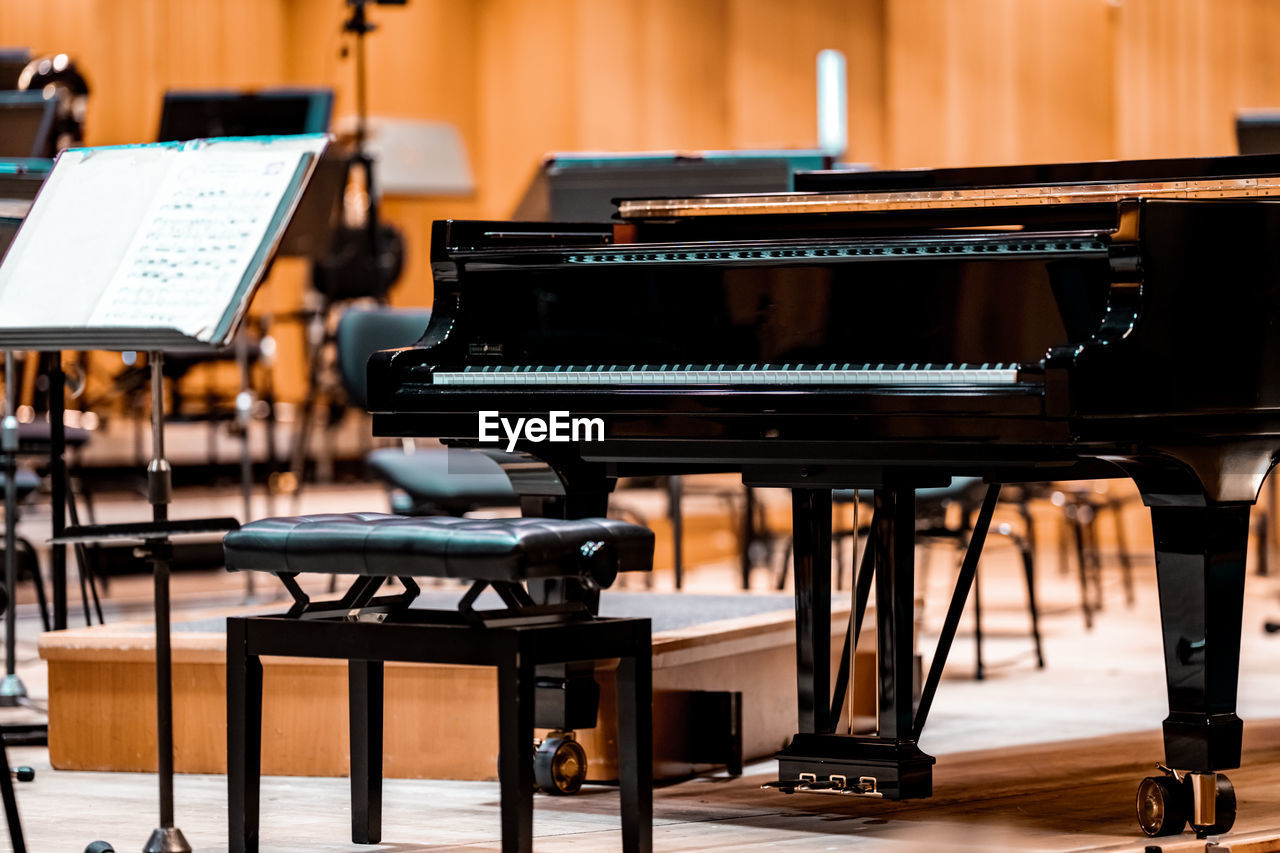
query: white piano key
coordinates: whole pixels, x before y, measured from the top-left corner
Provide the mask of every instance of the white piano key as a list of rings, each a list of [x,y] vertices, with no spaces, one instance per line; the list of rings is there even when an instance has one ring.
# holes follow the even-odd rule
[[[908,385],[912,386],[967,385],[990,386],[1017,383],[1017,367],[988,365],[982,368],[966,364],[959,367],[931,369],[861,365],[813,367],[784,369],[780,366],[741,365],[730,369],[697,367],[681,364],[646,370],[622,365],[468,367],[461,371],[441,371],[434,375],[435,384],[447,386],[656,386],[702,386],[721,385],[755,387],[789,387],[806,385],[849,386]]]

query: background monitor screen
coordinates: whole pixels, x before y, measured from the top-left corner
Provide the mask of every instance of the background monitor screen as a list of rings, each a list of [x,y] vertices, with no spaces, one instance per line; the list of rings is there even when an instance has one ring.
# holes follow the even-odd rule
[[[1237,116],[1236,129],[1239,154],[1259,154],[1280,153],[1280,112],[1271,112],[1267,113],[1250,113]]]
[[[334,92],[330,89],[279,89],[250,92],[219,90],[189,91],[170,91],[164,95],[158,141],[180,141],[205,137],[279,135],[328,132],[332,111]]]
[[[0,90],[14,90],[18,89],[21,74],[31,60],[30,50],[23,48],[0,48]]]
[[[46,160],[16,159],[0,159],[0,257],[6,251],[37,193],[51,168],[53,162]]]
[[[13,91],[0,91],[0,157],[36,158],[52,156],[53,138],[52,134],[56,115],[56,100],[46,99],[41,92]]]

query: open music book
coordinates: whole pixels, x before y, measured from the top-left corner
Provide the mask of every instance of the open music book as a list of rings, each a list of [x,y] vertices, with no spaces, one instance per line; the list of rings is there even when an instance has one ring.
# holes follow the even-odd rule
[[[226,346],[246,308],[328,139],[322,134],[295,136],[216,139],[177,143],[73,149],[61,153],[0,265],[0,348],[37,349],[182,350]]]

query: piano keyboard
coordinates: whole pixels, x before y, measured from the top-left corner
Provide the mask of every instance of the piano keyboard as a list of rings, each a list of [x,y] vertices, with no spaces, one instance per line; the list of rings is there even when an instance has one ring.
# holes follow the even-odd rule
[[[680,386],[793,386],[823,385],[846,386],[897,385],[971,385],[994,386],[1015,384],[1018,380],[1018,366],[1012,363],[948,364],[833,364],[683,364],[474,366],[458,371],[438,371],[433,374],[434,384],[456,386],[612,386],[635,385]]]

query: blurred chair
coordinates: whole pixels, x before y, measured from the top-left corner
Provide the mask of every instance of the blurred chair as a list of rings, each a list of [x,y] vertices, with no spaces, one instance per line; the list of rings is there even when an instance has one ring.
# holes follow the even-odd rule
[[[1127,606],[1132,607],[1135,601],[1132,561],[1123,516],[1125,501],[1109,492],[1104,486],[1100,487],[1088,482],[1057,483],[1050,497],[1051,502],[1062,510],[1060,543],[1068,548],[1074,544],[1081,592],[1081,604],[1086,627],[1092,628],[1095,613],[1103,610],[1105,601],[1102,583],[1102,563],[1097,521],[1103,514],[1111,518]],[[1067,560],[1062,559],[1062,571],[1066,571]]]
[[[519,499],[499,464],[480,451],[440,449],[418,449],[408,442],[404,448],[385,448],[372,451],[365,459],[369,469],[387,484],[391,491],[390,501],[393,513],[409,515],[462,515],[475,509],[518,505]],[[428,309],[393,309],[380,307],[371,309],[349,309],[339,321],[335,336],[340,373],[343,386],[352,404],[364,408],[367,402],[367,362],[372,353],[379,350],[412,345],[422,336],[431,316]]]
[[[376,218],[376,199],[365,191],[366,184],[355,192],[347,191],[354,170],[360,171],[368,181],[371,164],[359,157],[330,152],[320,163],[312,183],[322,201],[332,197],[336,206],[330,212],[331,230],[321,251],[313,256],[311,286],[304,295],[304,306],[295,316],[303,325],[307,375],[291,441],[289,470],[296,499],[305,481],[317,411],[329,410],[324,422],[329,428],[338,424],[347,405],[363,406],[342,390],[349,390],[339,354],[335,318],[358,301],[371,301],[384,309],[388,293],[402,275],[405,261],[405,241],[401,230]],[[363,210],[353,211],[349,200],[363,196],[366,202]],[[361,225],[348,224],[350,219],[364,218]],[[335,383],[333,359],[339,361]]]
[[[50,423],[46,418],[19,424],[17,428],[17,451],[14,464],[19,506],[54,474],[54,449]],[[79,524],[79,501],[83,501],[91,521],[93,513],[92,496],[80,474],[79,457],[93,434],[91,430],[68,424],[63,429],[64,474],[63,489],[66,509],[72,524]],[[102,622],[95,566],[85,545],[76,545],[74,549],[87,625],[91,624],[90,602]],[[16,549],[19,576],[29,573],[36,581],[36,590],[45,631],[51,629],[51,618],[46,605],[35,549],[28,541],[19,538]],[[36,381],[31,391],[34,414],[39,418],[47,413],[50,402],[49,373],[51,354],[37,355]],[[21,366],[15,372],[14,402],[24,399],[25,382],[27,378],[26,360],[35,353],[15,354],[15,361]],[[77,424],[72,418],[86,415],[83,411],[68,410],[63,417]],[[17,457],[26,457],[31,468],[16,467]],[[14,517],[18,518],[18,506],[14,506]],[[75,381],[68,381],[73,389],[78,385]],[[48,485],[50,491],[56,490],[51,481]],[[73,390],[71,396],[78,396],[79,390]],[[80,488],[74,488],[78,480]]]
[[[979,477],[955,477],[947,487],[917,489],[916,494],[916,537],[919,544],[928,545],[934,542],[950,542],[962,556],[966,552],[973,530],[973,521],[981,505],[987,487]],[[1037,668],[1043,668],[1044,663],[1035,580],[1034,552],[1029,537],[1031,528],[1030,517],[1023,495],[1014,493],[1005,503],[1017,506],[1027,529],[1019,533],[1008,523],[992,524],[988,534],[1003,537],[1019,551],[1027,592],[1028,612]],[[979,573],[975,574],[972,595],[975,623],[975,679],[984,679],[982,595]],[[869,532],[871,512],[867,512],[868,522],[855,528],[833,530],[833,552],[837,558],[836,572],[841,588],[843,571],[842,540],[852,539],[856,566],[857,539]],[[833,504],[838,505],[870,500],[872,494],[862,489],[833,490]],[[788,559],[784,561],[779,578],[779,590],[784,586],[790,553],[788,545]],[[954,525],[948,521],[954,510],[958,520]]]
[[[33,583],[44,631],[51,630],[50,614],[43,581],[36,552],[31,543],[19,535],[16,539],[17,569],[17,580],[30,579]],[[40,487],[40,478],[33,472],[24,468],[17,468],[15,476],[17,503],[20,505]],[[0,493],[4,492],[7,482],[4,472],[0,472]],[[4,590],[8,598],[14,598],[17,594],[12,590]],[[15,507],[14,517],[16,522],[18,515]],[[0,545],[0,554],[4,551]]]

